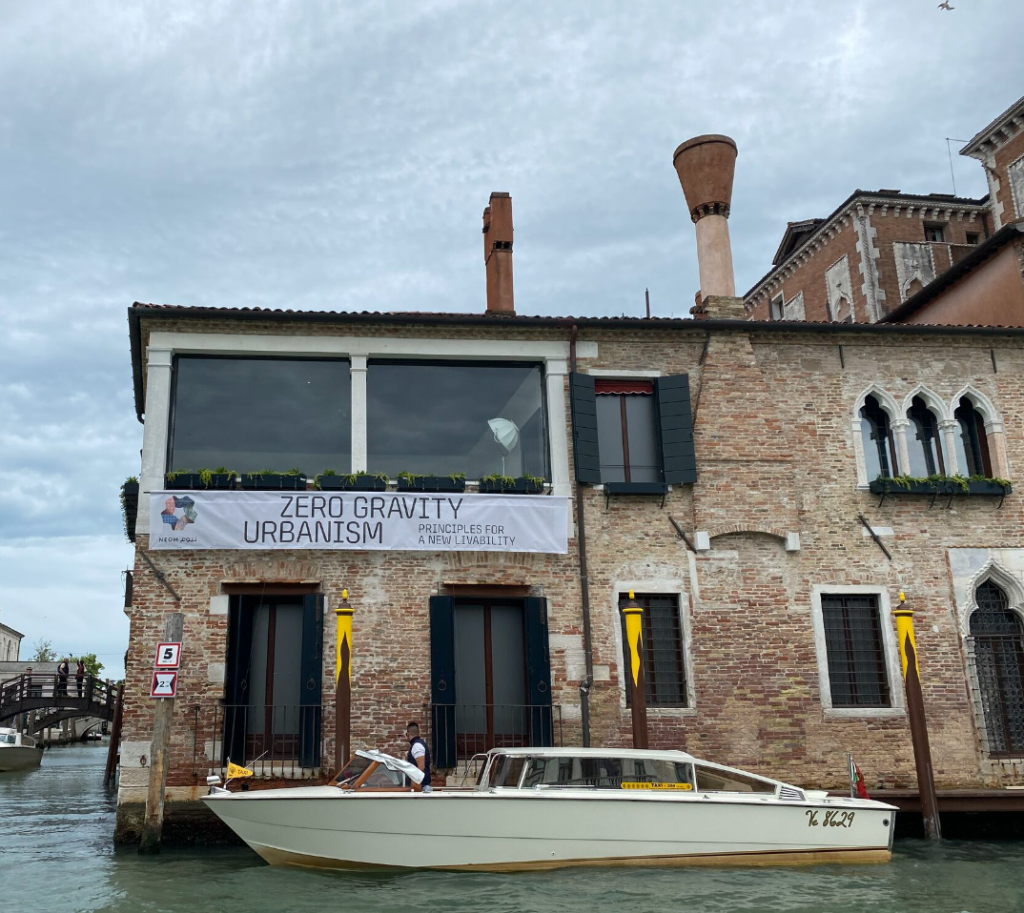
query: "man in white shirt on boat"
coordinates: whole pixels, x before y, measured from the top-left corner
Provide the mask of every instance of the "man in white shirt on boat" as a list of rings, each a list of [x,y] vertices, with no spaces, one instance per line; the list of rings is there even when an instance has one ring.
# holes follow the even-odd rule
[[[422,792],[432,792],[431,781],[430,754],[425,742],[421,737],[418,722],[412,721],[407,724],[406,734],[410,744],[410,748],[407,758],[408,762],[414,764],[425,774],[421,787]]]

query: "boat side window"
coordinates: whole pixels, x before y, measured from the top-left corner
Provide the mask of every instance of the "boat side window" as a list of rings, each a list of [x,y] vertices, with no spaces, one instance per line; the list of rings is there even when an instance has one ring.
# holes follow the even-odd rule
[[[692,766],[687,762],[676,762],[665,759],[596,758],[550,757],[546,758],[532,758],[523,781],[523,787],[581,787],[603,789],[623,789],[649,787],[693,789]]]
[[[501,760],[500,766],[491,784],[494,787],[517,788],[524,765],[528,759],[520,756],[504,756]]]
[[[758,778],[727,771],[709,768],[696,765],[697,790],[704,792],[727,792],[773,794],[777,788],[775,784]]]
[[[9,734],[5,733],[0,735],[0,744],[16,745],[16,740],[14,734]]]

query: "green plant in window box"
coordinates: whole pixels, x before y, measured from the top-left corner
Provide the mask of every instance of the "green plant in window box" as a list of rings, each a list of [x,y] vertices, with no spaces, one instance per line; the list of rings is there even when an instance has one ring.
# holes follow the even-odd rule
[[[399,491],[460,492],[465,490],[465,473],[455,473],[446,476],[420,475],[404,472],[399,474],[397,478]]]
[[[213,470],[204,468],[198,470],[198,474],[203,484],[203,488],[215,490],[228,490],[232,488],[236,475],[233,471],[223,467],[219,467]]]
[[[990,494],[1004,496],[1012,491],[1012,485],[1008,480],[974,475],[970,476],[934,474],[924,478],[906,475],[894,476],[879,475],[877,479],[870,483],[869,490],[874,494],[908,493],[917,494]]]
[[[201,472],[189,469],[176,469],[165,474],[165,487],[169,490],[203,490],[206,486],[203,481]]]
[[[306,476],[298,469],[292,469],[284,472],[273,470],[263,470],[253,473],[242,474],[241,483],[242,489],[255,490],[305,490],[307,486]]]
[[[315,478],[315,482],[318,489],[326,491],[346,491],[350,490],[365,491],[383,491],[387,489],[389,480],[387,474],[381,473],[374,474],[364,471],[347,474],[338,474],[333,470],[326,470]]]
[[[135,542],[135,528],[137,516],[139,493],[139,482],[136,476],[129,476],[121,486],[120,495],[120,501],[126,539],[131,542]]]
[[[514,478],[496,473],[482,478],[481,477],[479,490],[483,493],[496,493],[529,494],[542,493],[544,489],[544,478],[526,475]]]

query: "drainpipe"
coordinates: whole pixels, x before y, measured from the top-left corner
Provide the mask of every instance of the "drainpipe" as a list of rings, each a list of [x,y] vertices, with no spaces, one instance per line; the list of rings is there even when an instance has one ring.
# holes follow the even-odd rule
[[[580,698],[582,735],[583,747],[591,747],[589,695],[593,682],[593,661],[586,537],[583,489],[579,482],[574,481],[575,492],[577,531],[579,559],[585,664],[585,677],[580,686]],[[578,334],[578,326],[573,322],[570,334],[570,373],[576,373],[577,367],[576,345]]]

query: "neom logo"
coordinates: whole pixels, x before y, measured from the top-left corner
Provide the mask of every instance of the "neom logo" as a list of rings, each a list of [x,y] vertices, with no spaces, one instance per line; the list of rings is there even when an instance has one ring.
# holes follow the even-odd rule
[[[161,518],[164,523],[170,526],[173,531],[178,532],[184,531],[189,525],[195,523],[197,518],[197,513],[194,508],[195,502],[191,497],[185,496],[180,497],[171,496],[166,499],[164,509],[161,513]]]

